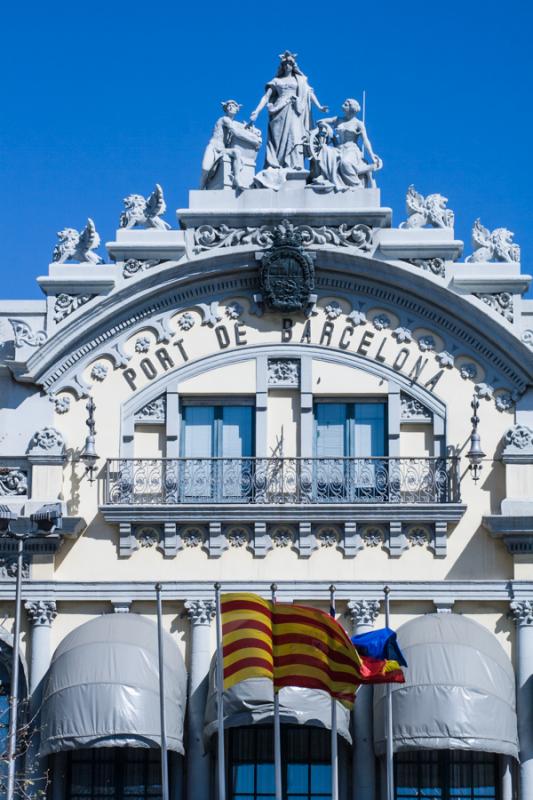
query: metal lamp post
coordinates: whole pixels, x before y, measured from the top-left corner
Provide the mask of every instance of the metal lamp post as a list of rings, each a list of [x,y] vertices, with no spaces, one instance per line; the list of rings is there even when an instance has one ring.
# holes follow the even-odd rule
[[[470,438],[470,449],[466,455],[469,462],[469,468],[472,472],[472,477],[474,482],[479,481],[479,473],[482,468],[482,462],[485,457],[485,454],[482,449],[478,427],[480,421],[477,413],[479,408],[479,400],[477,396],[474,396],[471,405],[473,412],[473,416],[471,417],[472,427]]]
[[[95,443],[96,432],[94,414],[96,406],[92,397],[89,397],[86,407],[88,412],[88,416],[86,421],[89,431],[85,441],[85,444],[80,456],[80,459],[85,466],[85,471],[88,476],[89,482],[92,483],[95,479],[96,464],[99,458],[96,452]]]
[[[40,510],[30,517],[30,523],[38,524],[36,531],[26,529],[29,520],[19,518],[5,506],[0,506],[0,538],[6,538],[17,542],[15,603],[10,696],[10,707],[8,737],[8,775],[6,800],[14,800],[17,748],[18,710],[20,651],[21,597],[24,545],[27,540],[42,535],[48,535],[61,526],[61,504],[44,505]]]

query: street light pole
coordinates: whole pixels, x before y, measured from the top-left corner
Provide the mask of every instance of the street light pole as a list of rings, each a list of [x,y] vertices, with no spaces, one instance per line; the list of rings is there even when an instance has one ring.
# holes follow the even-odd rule
[[[17,556],[16,587],[14,621],[14,635],[12,653],[11,688],[10,693],[10,707],[8,741],[8,769],[7,800],[14,800],[16,762],[18,715],[19,671],[21,596],[23,563],[24,541],[26,537],[23,533],[10,534],[15,537],[17,542]]]

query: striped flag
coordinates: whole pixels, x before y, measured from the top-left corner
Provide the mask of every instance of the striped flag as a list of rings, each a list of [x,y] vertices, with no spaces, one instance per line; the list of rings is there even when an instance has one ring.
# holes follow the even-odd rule
[[[242,680],[259,677],[273,680],[276,692],[284,686],[295,686],[324,690],[347,706],[352,707],[357,686],[368,680],[376,669],[376,665],[367,666],[351,642],[343,627],[326,613],[318,609],[286,603],[273,603],[250,593],[224,594],[221,599],[223,664],[224,668],[224,689],[228,689]]]
[[[260,677],[274,679],[272,635],[272,603],[252,593],[235,593],[222,595],[221,600],[223,661],[224,669],[224,689],[228,689],[243,680]]]
[[[353,706],[356,690],[361,681],[362,660],[341,625],[326,613],[318,609],[285,603],[276,603],[273,610],[274,676],[274,685],[277,690],[285,686],[296,686],[324,690],[349,708]]]

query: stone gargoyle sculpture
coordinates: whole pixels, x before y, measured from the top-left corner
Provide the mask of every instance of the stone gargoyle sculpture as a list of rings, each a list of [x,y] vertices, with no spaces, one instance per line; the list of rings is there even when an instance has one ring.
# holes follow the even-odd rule
[[[162,187],[156,183],[154,191],[150,194],[148,198],[138,194],[130,194],[124,200],[125,209],[121,215],[120,222],[120,227],[128,229],[136,227],[154,228],[161,230],[168,230],[171,226],[159,217],[166,212],[166,204],[164,198]]]

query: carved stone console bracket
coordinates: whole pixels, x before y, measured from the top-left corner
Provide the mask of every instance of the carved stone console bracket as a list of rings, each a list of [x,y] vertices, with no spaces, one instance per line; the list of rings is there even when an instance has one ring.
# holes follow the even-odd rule
[[[408,539],[403,531],[403,526],[402,522],[392,521],[389,524],[388,540],[385,542],[384,547],[392,558],[400,557],[404,551],[408,549],[409,545]]]

